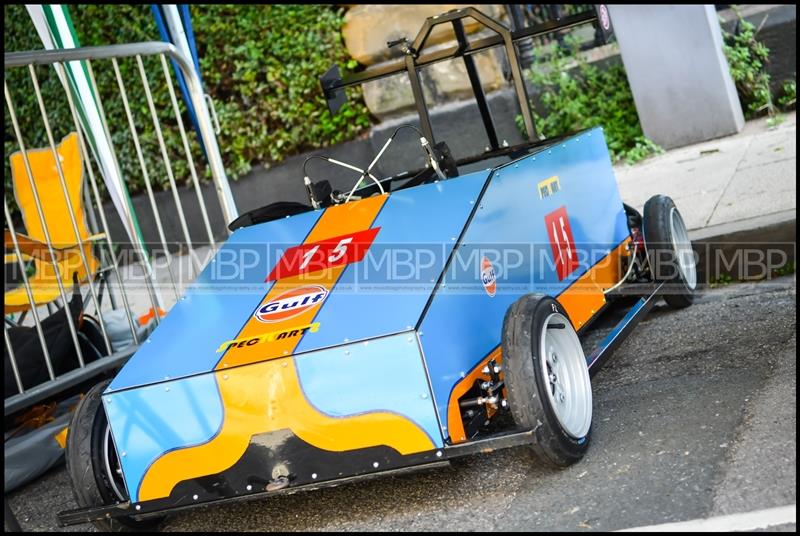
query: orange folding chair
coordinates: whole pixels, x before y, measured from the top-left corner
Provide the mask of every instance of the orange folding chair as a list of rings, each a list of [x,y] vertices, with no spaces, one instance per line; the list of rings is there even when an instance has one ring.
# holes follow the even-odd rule
[[[100,299],[102,295],[103,271],[93,251],[93,244],[106,237],[104,233],[90,234],[86,222],[81,192],[83,181],[83,169],[76,131],[63,138],[56,151],[59,158],[72,208],[71,213],[60,182],[58,172],[51,147],[27,150],[31,172],[49,234],[56,261],[54,265],[49,249],[22,153],[18,151],[10,156],[14,195],[23,217],[26,234],[17,232],[16,236],[23,263],[32,263],[36,270],[28,279],[34,303],[37,307],[60,299],[59,278],[66,293],[72,288],[73,274],[77,274],[78,282],[101,279]],[[6,315],[16,312],[26,312],[31,306],[26,289],[22,286],[4,292],[4,310]],[[4,233],[5,263],[18,263],[10,231]],[[88,266],[83,263],[71,218],[75,221],[83,247]]]

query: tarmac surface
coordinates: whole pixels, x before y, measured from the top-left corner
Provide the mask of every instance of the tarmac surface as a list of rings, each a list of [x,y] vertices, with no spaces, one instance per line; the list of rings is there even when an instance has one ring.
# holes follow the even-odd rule
[[[671,310],[661,301],[593,379],[594,417],[592,444],[584,460],[565,470],[542,467],[525,446],[458,459],[449,467],[252,502],[201,508],[171,516],[162,527],[166,531],[273,530],[406,531],[527,530],[614,530],[738,514],[796,504],[796,278],[792,276],[763,282],[726,285],[704,291],[687,310]],[[63,465],[6,498],[24,530],[57,530],[55,512],[76,507]],[[614,310],[596,326],[597,335],[586,342],[587,348],[613,324]],[[785,521],[769,530],[796,530],[796,524]],[[65,530],[93,530],[87,524]]]

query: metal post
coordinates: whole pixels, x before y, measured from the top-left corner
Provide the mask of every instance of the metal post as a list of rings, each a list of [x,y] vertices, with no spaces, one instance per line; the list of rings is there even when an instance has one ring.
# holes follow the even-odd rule
[[[194,162],[178,104],[167,63],[164,54],[159,55],[167,84],[182,141],[194,187],[196,192],[201,213],[208,236],[210,245],[214,248],[215,242],[211,228],[209,219],[199,183]]]
[[[425,101],[420,79],[419,73],[412,54],[406,54],[405,59],[405,63],[415,103],[420,120],[420,126],[421,130],[431,145],[435,145],[435,141],[428,111]]]
[[[519,41],[519,58],[522,68],[527,68],[532,65],[534,58],[533,48],[534,50],[533,37]],[[525,27],[525,22],[521,5],[517,4],[510,4],[505,6],[513,25],[513,30],[519,30]]]
[[[170,33],[180,44],[180,48],[176,50],[183,62],[181,66],[187,86],[189,90],[196,116],[202,116],[202,120],[198,120],[204,145],[209,157],[209,163],[212,167],[212,173],[217,160],[220,162],[219,171],[221,177],[225,177],[225,172],[221,165],[221,161],[216,143],[216,137],[212,135],[209,110],[207,106],[199,79],[193,65],[185,53],[189,49],[177,9],[174,5],[166,5],[164,11],[165,20],[169,28]],[[217,181],[215,173],[215,180],[220,201],[223,211],[223,215],[226,219],[226,226],[238,216],[227,179]],[[211,151],[217,154],[211,158]],[[209,147],[209,143],[213,143],[213,147]],[[232,213],[227,213],[232,209]]]
[[[119,273],[118,262],[113,249],[113,243],[101,199],[92,167],[90,156],[86,144],[71,91],[65,87],[69,107],[78,136],[82,157],[85,163],[94,197],[97,207],[112,263],[112,268],[118,283],[134,344],[139,344],[136,328],[131,313],[126,291]],[[66,74],[62,63],[55,63],[61,69],[62,79],[66,80]],[[109,285],[108,293],[113,305],[113,293]],[[87,207],[91,207],[91,203],[87,203]],[[101,254],[104,249],[100,248]]]
[[[503,37],[514,84],[520,107],[528,139],[532,141],[537,138],[544,139],[544,137],[537,135],[530,107],[529,99],[524,81],[515,47],[510,33],[504,33]]]
[[[5,341],[12,370],[19,393],[24,393],[24,389],[19,372],[16,361],[15,353],[14,353],[10,338],[8,334],[8,329],[7,325],[4,325],[4,333]]]
[[[472,55],[464,55],[463,60],[483,123],[492,150],[498,149],[499,145],[497,136],[490,110],[488,106],[477,69],[474,62]],[[467,42],[465,33],[461,19],[454,19],[452,22],[455,34],[460,48],[467,47]]]
[[[157,282],[155,274],[143,245],[140,240],[136,240],[136,251],[143,265],[144,279],[153,308],[156,325],[160,324],[160,318],[158,314],[158,310],[160,306],[160,300],[156,292],[155,286]],[[113,145],[111,142],[112,138],[108,126],[104,109],[90,60],[86,58],[86,63],[92,90],[96,96],[96,100],[102,125],[109,145],[118,176],[121,178],[121,171]],[[136,225],[131,213],[132,207],[128,206],[126,212],[127,222],[131,230],[136,229]]]
[[[136,59],[151,116],[161,152],[173,196],[176,206],[184,238],[189,249],[193,249],[192,242],[188,232],[188,228],[172,170],[171,163],[153,101],[148,79],[144,67],[141,55],[137,55]]]
[[[172,285],[176,300],[179,298],[179,294],[172,271],[172,258],[167,244],[159,211],[154,196],[152,189],[148,171],[141,147],[136,127],[129,104],[125,87],[116,58],[112,58],[112,63],[124,108],[140,166],[150,204],[153,211],[157,229],[162,245],[167,263],[168,274]]]

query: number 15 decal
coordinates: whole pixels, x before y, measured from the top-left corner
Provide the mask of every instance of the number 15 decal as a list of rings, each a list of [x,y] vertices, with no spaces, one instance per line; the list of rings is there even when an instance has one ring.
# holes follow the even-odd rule
[[[577,268],[579,264],[569,220],[565,205],[550,213],[545,216],[545,221],[556,267],[557,274],[559,281],[563,280]]]
[[[313,243],[299,245],[288,249],[275,266],[266,281],[272,281],[298,275],[304,273],[322,270],[336,266],[359,262],[362,260],[380,228],[378,227]]]

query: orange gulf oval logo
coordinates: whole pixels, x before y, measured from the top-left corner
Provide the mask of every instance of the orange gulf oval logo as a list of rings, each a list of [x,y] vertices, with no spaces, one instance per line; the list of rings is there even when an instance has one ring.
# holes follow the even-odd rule
[[[482,258],[481,273],[481,280],[489,297],[494,297],[496,292],[496,275],[493,266],[489,260],[485,256]]]
[[[266,323],[279,322],[297,316],[306,311],[321,304],[327,298],[328,292],[323,286],[311,285],[290,290],[278,296],[274,299],[260,307],[254,315],[257,320]]]

